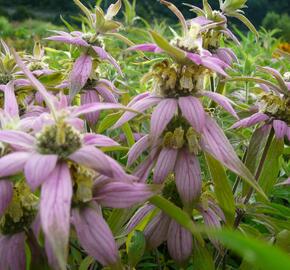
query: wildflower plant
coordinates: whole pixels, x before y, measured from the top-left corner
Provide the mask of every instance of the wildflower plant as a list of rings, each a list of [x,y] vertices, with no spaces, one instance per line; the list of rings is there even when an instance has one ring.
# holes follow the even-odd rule
[[[32,53],[16,51],[1,40],[0,71],[0,143],[0,270],[42,269],[145,269],[147,262],[150,269],[219,269],[223,266],[233,269],[246,269],[251,264],[266,269],[287,269],[290,261],[284,250],[289,251],[284,239],[289,239],[289,198],[284,195],[289,185],[289,144],[290,138],[289,113],[289,58],[282,55],[274,67],[258,67],[255,76],[237,75],[243,60],[237,58],[232,46],[243,46],[228,26],[231,17],[239,18],[255,35],[257,31],[244,14],[245,0],[220,0],[220,11],[213,10],[207,1],[203,1],[203,9],[187,4],[198,16],[186,19],[178,8],[168,1],[160,0],[161,4],[175,14],[180,24],[181,29],[170,28],[172,35],[147,29],[151,42],[146,38],[135,45],[131,40],[130,33],[126,34],[126,27],[140,28],[136,22],[135,2],[125,1],[125,25],[114,19],[122,7],[122,1],[111,4],[105,12],[98,4],[92,9],[75,0],[82,13],[82,29],[77,29],[65,21],[68,31],[55,31],[46,40],[63,43],[62,54],[67,56],[58,63],[37,40]],[[236,85],[247,84],[243,92],[251,92],[253,98],[243,103],[235,93]],[[141,86],[133,91],[138,95],[131,95],[130,83],[137,73]],[[129,46],[124,52],[111,39],[121,41]],[[111,74],[101,67],[107,63],[118,71]],[[126,73],[134,65],[134,74]],[[276,69],[281,60],[286,64]],[[229,249],[238,253],[239,259]],[[112,41],[106,45],[108,36]],[[46,48],[49,52],[58,50]],[[272,246],[262,243],[268,241]]]

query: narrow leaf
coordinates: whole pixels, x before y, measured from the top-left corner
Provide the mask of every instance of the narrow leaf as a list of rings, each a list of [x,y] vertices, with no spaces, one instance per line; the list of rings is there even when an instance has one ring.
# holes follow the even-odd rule
[[[185,52],[171,45],[170,43],[157,33],[153,31],[150,31],[150,33],[153,39],[158,46],[178,62],[183,62],[186,60],[186,56]]]
[[[127,244],[128,256],[128,260],[129,264],[131,267],[135,267],[142,257],[145,251],[146,245],[146,241],[144,235],[141,231],[135,230],[137,231],[134,231],[130,242],[128,243]]]
[[[284,146],[284,141],[281,139],[277,139],[274,137],[267,154],[266,159],[264,162],[263,168],[259,178],[258,181],[260,185],[266,194],[267,195],[269,195],[272,190],[273,187],[277,181],[280,168],[279,163],[279,157],[282,155]],[[256,196],[259,200],[263,200],[264,199],[260,196]]]
[[[205,244],[204,243],[203,239],[198,231],[196,226],[189,215],[181,209],[172,203],[161,196],[156,195],[149,199],[150,203],[151,203],[162,210],[165,213],[173,219],[182,226],[190,231],[196,238],[201,245]]]
[[[129,124],[130,123],[125,123],[122,127],[122,131],[123,131],[126,138],[127,142],[130,147],[134,145],[135,143],[135,141],[133,133],[131,128]]]
[[[279,269],[280,270],[289,270],[290,260],[289,255],[285,252],[276,247],[270,245],[263,241],[252,238],[246,237],[239,233],[232,231],[225,230],[221,231],[215,231],[212,233],[220,242],[240,255],[246,261],[251,264],[255,266],[259,266],[260,269],[267,270]]]
[[[214,182],[214,188],[215,194],[220,206],[225,214],[228,225],[232,225],[234,221],[235,215],[235,204],[234,197],[232,191],[231,185],[229,183],[224,167],[218,161],[208,154],[205,154],[206,158],[207,164],[209,168],[213,182]]]

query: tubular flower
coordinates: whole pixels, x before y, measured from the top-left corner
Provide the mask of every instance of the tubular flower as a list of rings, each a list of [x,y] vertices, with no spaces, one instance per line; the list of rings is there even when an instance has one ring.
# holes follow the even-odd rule
[[[157,183],[161,183],[170,172],[174,171],[176,178],[178,190],[182,199],[185,204],[190,205],[199,196],[201,184],[199,162],[197,157],[199,153],[204,152],[208,153],[218,160],[228,168],[249,182],[262,192],[260,188],[255,184],[254,178],[237,156],[233,148],[226,137],[223,132],[216,123],[205,111],[199,99],[202,96],[207,96],[219,104],[238,119],[238,116],[232,107],[229,99],[217,93],[202,90],[202,84],[203,76],[190,66],[181,66],[165,61],[154,66],[152,71],[147,75],[147,78],[153,78],[152,86],[153,94],[143,93],[133,99],[128,105],[128,107],[137,111],[142,112],[157,104],[151,116],[150,127],[150,134],[141,139],[129,150],[128,161],[130,166],[141,153],[149,149],[149,157],[136,169],[135,174],[142,181],[146,180],[152,168],[155,166],[153,180]],[[137,115],[133,112],[125,112],[122,117],[118,120],[114,127],[119,127]]]
[[[74,45],[80,47],[82,50],[82,54],[78,57],[73,66],[69,79],[70,97],[73,98],[86,84],[89,78],[95,79],[95,69],[99,63],[99,60],[105,60],[111,63],[122,76],[123,74],[117,62],[104,48],[103,36],[118,29],[120,25],[118,22],[111,20],[117,14],[121,7],[121,0],[118,0],[117,3],[110,6],[106,14],[96,5],[95,14],[94,14],[77,0],[76,3],[86,15],[89,28],[89,32],[83,33],[79,31],[75,31],[68,33],[61,31],[53,31],[57,34],[46,39]]]
[[[192,234],[188,230],[184,228],[171,218],[165,213],[159,210],[154,206],[150,204],[146,204],[136,212],[127,225],[126,232],[130,232],[146,217],[152,216],[151,220],[147,223],[143,232],[145,236],[148,250],[156,248],[166,241],[169,253],[176,262],[181,265],[185,263],[189,259],[192,254],[193,244]],[[219,207],[215,205],[212,201],[208,201],[206,208],[203,204],[198,201],[196,204],[195,209],[203,216],[204,222],[207,226],[220,227],[221,221],[225,218]],[[162,192],[163,197],[169,200],[177,206],[182,208],[183,206],[181,198],[179,197],[175,183],[172,179],[168,179],[165,183]]]
[[[199,69],[204,73],[209,70],[217,73],[223,76],[228,77],[224,69],[230,67],[227,63],[215,57],[208,51],[202,48],[201,39],[198,35],[198,30],[194,30],[195,34],[191,34],[189,37],[179,38],[175,38],[171,43],[171,44],[158,34],[152,31],[151,30],[151,35],[155,43],[142,44],[130,47],[128,50],[137,51],[151,52],[160,54],[164,52],[174,59],[173,60],[182,65],[193,66],[196,70]],[[193,25],[192,28],[199,28],[199,25]]]
[[[74,183],[69,167],[71,163],[85,166],[95,172],[106,176],[112,179],[120,181],[131,181],[132,177],[126,174],[123,169],[119,164],[96,147],[118,145],[113,140],[103,135],[85,133],[81,133],[83,129],[83,121],[77,117],[82,114],[96,111],[106,108],[111,109],[116,108],[121,109],[122,105],[107,103],[93,103],[78,107],[68,107],[67,98],[62,98],[58,102],[55,97],[50,95],[46,90],[24,65],[16,55],[17,60],[24,73],[43,96],[49,107],[51,114],[47,113],[43,113],[35,122],[34,130],[29,132],[9,130],[0,130],[0,141],[10,146],[11,152],[0,159],[0,177],[5,177],[19,173],[23,171],[27,182],[29,186],[33,191],[41,185],[40,210],[40,215],[42,228],[46,237],[48,254],[56,259],[50,261],[55,261],[60,269],[65,269],[67,251],[69,234],[70,214],[73,191],[73,186],[79,183]],[[82,188],[78,192],[86,194],[86,189]]]
[[[114,239],[114,237],[102,214],[100,206],[118,208],[124,208],[131,207],[135,204],[144,202],[155,193],[158,191],[158,188],[140,183],[112,181],[112,179],[102,177],[98,177],[94,180],[93,189],[89,189],[87,174],[85,175],[78,170],[72,175],[77,181],[77,191],[73,197],[72,221],[81,245],[86,251],[90,255],[105,266],[110,265],[110,266],[119,264],[119,260],[118,249]]]
[[[258,124],[268,125],[274,128],[275,134],[278,139],[282,139],[286,136],[290,141],[290,83],[289,77],[286,72],[284,79],[278,71],[272,68],[268,67],[263,67],[262,70],[267,72],[271,74],[277,81],[277,85],[271,83],[266,81],[262,84],[260,84],[261,89],[265,92],[260,98],[257,103],[258,111],[249,117],[243,119],[235,123],[231,128],[238,128],[247,127]]]
[[[0,192],[1,196],[0,209],[0,263],[1,269],[8,269],[23,270],[26,266],[25,249],[26,233],[30,228],[36,216],[37,210],[38,198],[31,193],[27,185],[22,180],[13,185],[9,180],[0,180]]]
[[[91,80],[89,79],[81,91],[81,103],[82,105],[100,102],[117,103],[118,103],[118,97],[121,93],[114,85],[113,83],[108,80],[104,79],[97,79]],[[85,114],[85,118],[90,125],[93,125],[97,123],[99,116],[99,112],[93,112]],[[67,81],[58,86],[58,88],[65,88],[69,87],[69,82]]]
[[[180,36],[176,33],[174,33],[175,37],[170,42],[166,41],[163,37],[151,30],[151,35],[155,43],[146,44],[142,44],[129,48],[129,50],[138,50],[159,53],[164,52],[173,58],[177,62],[184,65],[191,65],[212,71],[226,77],[228,76],[224,70],[225,68],[229,67],[235,54],[230,50],[220,50],[219,55],[226,55],[229,57],[219,57],[214,49],[214,56],[209,50],[211,46],[204,46],[204,38],[203,33],[206,29],[197,22],[193,21],[187,23],[182,14],[172,3],[162,0],[161,3],[165,4],[178,18],[182,26],[182,35]]]
[[[134,173],[141,181],[145,182],[153,168],[153,179],[154,183],[162,183],[170,173],[174,172],[177,189],[183,204],[190,208],[194,202],[198,199],[201,193],[201,175],[198,156],[203,152],[208,153],[216,159],[220,161],[223,165],[242,177],[261,192],[261,189],[254,184],[252,175],[236,155],[233,148],[222,131],[212,118],[205,116],[205,124],[203,132],[199,133],[183,118],[175,118],[175,122],[172,121],[158,139],[154,140],[151,135],[147,135],[140,139],[130,150],[128,154],[128,165],[132,165],[143,152],[149,151],[147,158],[135,169]]]
[[[240,45],[240,44],[237,38],[227,26],[227,17],[234,17],[242,22],[251,31],[256,35],[258,35],[257,31],[250,21],[246,18],[243,14],[242,8],[246,7],[246,1],[220,1],[220,10],[213,10],[209,4],[207,0],[203,0],[203,9],[197,7],[189,4],[184,4],[191,8],[190,10],[197,14],[197,17],[193,19],[188,21],[188,24],[197,23],[202,26],[203,43],[204,47],[212,52],[216,52],[219,58],[219,53],[217,53],[220,47],[221,36],[224,36],[233,40],[236,44]],[[229,50],[225,50],[222,54],[224,55],[223,59],[228,59],[237,60],[235,55]],[[225,48],[221,48],[222,50]]]
[[[6,44],[1,38],[0,41],[1,45],[0,56],[0,86],[2,87],[6,85],[11,81],[16,79],[16,74],[14,74],[18,71],[17,68],[16,64],[10,51],[10,50]]]

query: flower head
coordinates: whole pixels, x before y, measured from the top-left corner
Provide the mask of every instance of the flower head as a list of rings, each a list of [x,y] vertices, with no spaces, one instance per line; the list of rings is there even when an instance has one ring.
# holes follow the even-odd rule
[[[249,117],[243,119],[235,123],[231,128],[236,128],[247,127],[261,123],[264,125],[269,125],[273,127],[277,138],[282,139],[285,135],[290,141],[290,89],[289,78],[287,81],[287,75],[283,78],[281,74],[277,71],[269,67],[264,67],[260,70],[270,73],[276,80],[278,84],[274,84],[268,81],[259,80],[261,89],[265,92],[261,96],[257,102],[258,111]],[[255,81],[255,77],[251,79]]]
[[[108,33],[117,30],[121,24],[112,20],[112,19],[118,12],[121,7],[121,1],[118,0],[116,4],[112,4],[109,8],[106,15],[97,5],[94,14],[79,1],[75,0],[76,3],[84,13],[87,19],[86,21],[89,27],[88,32],[83,33],[79,31],[72,31],[70,34],[62,31],[53,31],[57,34],[46,39],[50,40],[57,41],[78,46],[82,51],[81,55],[77,59],[74,64],[69,78],[70,98],[72,99],[86,84],[89,79],[94,79],[95,68],[99,63],[100,60],[106,60],[114,66],[121,75],[123,74],[117,62],[111,55],[107,53],[104,47],[103,36]]]
[[[157,247],[166,241],[168,250],[171,256],[178,264],[182,265],[190,258],[194,246],[194,242],[192,238],[191,232],[183,227],[165,213],[159,210],[154,206],[150,204],[146,204],[136,212],[127,225],[126,230],[128,232],[132,231],[138,224],[146,218],[150,221],[147,223],[143,232],[146,239],[147,249],[151,250]],[[223,219],[224,221],[224,215],[220,209],[211,199],[207,199],[207,207],[206,203],[202,203],[202,200],[198,200],[195,205],[195,211],[202,215],[205,225],[212,227],[220,227]],[[177,206],[182,208],[183,206],[181,198],[179,197],[175,183],[172,179],[168,179],[165,183],[163,188],[162,195]],[[213,241],[217,244],[216,239],[210,239]]]

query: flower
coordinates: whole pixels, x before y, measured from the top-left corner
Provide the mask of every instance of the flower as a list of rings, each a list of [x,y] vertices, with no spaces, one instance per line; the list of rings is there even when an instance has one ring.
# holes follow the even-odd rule
[[[0,207],[0,266],[4,269],[11,269],[20,270],[25,269],[26,263],[25,248],[26,234],[35,219],[37,210],[36,210],[38,199],[29,190],[29,189],[23,180],[19,181],[14,184],[9,179],[0,179],[0,200],[1,198]]]
[[[117,99],[121,92],[115,87],[113,83],[108,80],[104,79],[100,79],[92,80],[89,79],[86,83],[81,92],[81,104],[83,105],[93,103],[101,102],[118,103]],[[94,112],[88,113],[84,115],[86,120],[91,126],[97,123],[99,116],[99,112],[98,111]],[[60,85],[56,88],[66,88],[69,86],[69,82],[65,81]]]
[[[263,191],[258,187],[254,178],[249,171],[236,155],[234,150],[222,131],[216,123],[205,110],[199,98],[205,96],[216,102],[235,117],[239,118],[233,108],[229,99],[218,93],[209,91],[204,91],[204,78],[206,74],[206,70],[202,67],[190,64],[171,63],[168,59],[154,65],[149,73],[144,76],[144,80],[152,80],[152,93],[143,93],[134,98],[128,105],[128,107],[137,111],[143,112],[156,105],[151,115],[150,124],[150,135],[139,141],[133,146],[129,153],[129,157],[130,163],[136,159],[144,150],[149,149],[149,156],[137,169],[134,174],[145,182],[151,170],[155,165],[153,180],[157,183],[162,182],[169,172],[175,171],[177,184],[177,188],[183,201],[186,205],[190,205],[200,194],[201,182],[200,175],[199,162],[196,156],[202,151],[211,155],[235,173],[241,176],[263,194]],[[119,127],[136,116],[135,112],[125,112],[113,127]]]
[[[99,63],[98,59],[109,61],[123,77],[123,74],[116,60],[109,54],[105,51],[104,47],[103,38],[104,34],[107,34],[118,29],[120,24],[111,19],[117,14],[121,7],[121,0],[118,0],[116,4],[110,5],[106,14],[97,6],[95,9],[96,14],[91,13],[80,1],[76,0],[75,3],[79,6],[86,16],[89,27],[89,31],[85,33],[78,31],[72,31],[70,34],[62,31],[54,31],[57,35],[46,38],[48,40],[57,41],[81,47],[83,52],[77,59],[74,64],[71,72],[69,81],[70,91],[70,98],[72,99],[86,84],[90,77],[94,80],[94,70]]]
[[[193,246],[192,233],[180,225],[174,220],[170,218],[167,214],[159,210],[154,206],[150,204],[146,204],[138,209],[127,225],[126,230],[127,233],[131,232],[141,221],[152,216],[149,222],[146,224],[143,232],[146,239],[148,249],[155,249],[165,241],[167,241],[167,247],[170,255],[175,261],[181,265],[187,261],[192,254]],[[195,206],[195,210],[202,214],[206,226],[215,227],[217,228],[221,226],[221,221],[224,220],[224,216],[221,210],[212,200],[208,199],[207,206],[203,205],[201,201],[198,201]],[[182,207],[182,203],[180,198],[176,189],[175,182],[169,179],[165,183],[162,193],[163,196],[179,207]],[[216,244],[217,244],[216,239],[210,239]]]
[[[130,47],[128,50],[132,50],[148,52],[160,53],[165,52],[170,56],[178,63],[188,65],[192,65],[196,67],[197,70],[199,66],[201,72],[207,69],[216,72],[221,75],[227,77],[228,77],[224,69],[230,66],[227,63],[213,56],[209,51],[205,50],[201,47],[201,39],[197,37],[197,33],[195,36],[191,33],[188,33],[189,37],[184,37],[184,39],[191,39],[188,41],[184,41],[186,43],[184,45],[180,43],[179,39],[173,40],[173,46],[169,43],[162,37],[158,34],[152,31],[151,30],[151,35],[156,44],[153,43],[141,44]],[[191,27],[199,27],[195,25]],[[195,32],[199,32],[196,29]],[[183,42],[183,37],[181,39]]]
[[[119,265],[119,260],[118,249],[111,231],[104,218],[102,217],[101,206],[116,208],[126,208],[131,207],[135,204],[144,202],[155,193],[158,191],[159,188],[140,183],[126,183],[112,180],[108,178],[98,177],[95,181],[93,189],[93,199],[84,205],[84,204],[75,205],[72,211],[72,221],[81,245],[91,257],[92,256],[103,265]]]
[[[203,152],[209,154],[219,161],[226,167],[242,177],[246,181],[261,193],[264,193],[255,183],[253,177],[249,171],[237,156],[233,148],[221,129],[212,118],[206,115],[203,132],[199,133],[183,119],[177,117],[168,126],[158,139],[154,139],[154,133],[145,136],[133,145],[128,154],[128,166],[133,164],[144,151],[149,151],[147,158],[135,169],[134,173],[141,181],[145,182],[153,168],[153,179],[154,183],[162,183],[170,173],[174,172],[178,192],[184,205],[191,208],[194,201],[195,201],[201,196],[201,175],[198,156]]]
[[[243,119],[235,123],[231,128],[238,128],[247,127],[258,124],[263,123],[263,125],[268,125],[273,127],[275,134],[278,139],[282,139],[286,136],[290,141],[290,93],[290,86],[289,77],[284,79],[278,71],[272,68],[268,67],[261,67],[260,70],[270,73],[277,81],[277,85],[267,81],[263,81],[260,84],[261,89],[265,92],[260,98],[257,104],[258,111],[249,117]],[[262,81],[258,79],[259,83]]]
[[[178,18],[182,26],[182,35],[180,36],[176,33],[174,33],[175,36],[169,44],[162,36],[152,31],[150,33],[155,43],[142,44],[131,47],[129,50],[138,50],[159,53],[164,52],[173,58],[177,63],[189,65],[193,64],[201,68],[199,69],[205,68],[216,72],[221,75],[226,77],[228,76],[224,70],[226,68],[230,66],[232,60],[236,60],[234,53],[229,49],[225,48],[218,51],[214,50],[214,55],[208,50],[212,48],[212,46],[206,45],[204,33],[208,28],[208,26],[201,26],[205,24],[203,19],[201,24],[200,20],[194,20],[187,22],[180,11],[170,2],[162,0],[161,3],[165,4]],[[216,24],[211,24],[209,28],[220,25],[220,22]]]
[[[132,181],[132,177],[126,174],[123,169],[119,164],[96,147],[118,145],[113,140],[103,135],[87,133],[80,133],[83,129],[83,121],[78,118],[79,115],[96,111],[103,109],[123,108],[123,106],[117,104],[99,103],[92,103],[77,107],[69,107],[66,98],[62,98],[58,101],[55,97],[50,94],[25,66],[16,53],[15,55],[16,61],[30,81],[35,86],[46,102],[50,110],[50,113],[44,113],[35,119],[36,124],[34,130],[27,132],[16,130],[0,130],[0,141],[6,143],[10,146],[11,152],[0,158],[0,164],[1,170],[0,177],[6,177],[19,173],[23,171],[28,184],[33,191],[41,185],[40,210],[40,215],[42,228],[46,237],[47,244],[46,244],[49,257],[56,256],[52,261],[56,261],[60,269],[65,269],[69,234],[70,216],[71,205],[73,194],[73,186],[79,184],[71,177],[71,173],[69,168],[70,164],[82,165],[91,170],[115,180],[122,181]]]
[[[1,45],[0,58],[0,86],[2,86],[2,87],[9,83],[11,81],[15,79],[15,74],[17,71],[17,67],[11,53],[9,48],[6,44],[1,38],[0,40]]]

